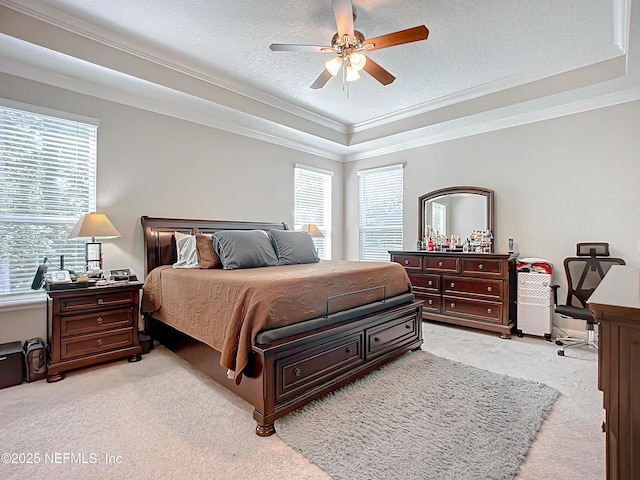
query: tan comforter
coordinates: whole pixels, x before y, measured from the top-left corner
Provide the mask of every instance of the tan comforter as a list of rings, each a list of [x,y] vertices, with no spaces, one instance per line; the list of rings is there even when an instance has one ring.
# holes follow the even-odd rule
[[[397,263],[385,262],[323,261],[312,264],[278,266],[236,270],[175,269],[170,266],[162,266],[155,269],[145,279],[142,306],[144,312],[205,343],[221,352],[221,364],[238,375],[247,364],[249,352],[258,332],[322,316],[326,311],[327,297],[385,285],[387,298],[411,291],[411,284],[403,267]],[[384,295],[383,289],[376,288],[368,292],[340,297],[330,301],[330,313],[361,305],[382,299]]]

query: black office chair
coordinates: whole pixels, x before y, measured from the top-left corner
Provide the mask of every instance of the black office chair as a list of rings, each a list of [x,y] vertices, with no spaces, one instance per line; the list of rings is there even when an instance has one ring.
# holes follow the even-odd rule
[[[625,265],[624,259],[609,257],[609,244],[604,242],[583,242],[576,245],[576,257],[569,257],[564,260],[564,266],[568,284],[567,300],[565,305],[559,305],[557,299],[557,291],[560,285],[552,285],[555,312],[562,316],[586,321],[587,339],[571,337],[556,338],[556,344],[563,347],[556,354],[564,356],[566,349],[580,346],[599,347],[595,335],[594,326],[597,322],[587,307],[587,300],[613,265]]]

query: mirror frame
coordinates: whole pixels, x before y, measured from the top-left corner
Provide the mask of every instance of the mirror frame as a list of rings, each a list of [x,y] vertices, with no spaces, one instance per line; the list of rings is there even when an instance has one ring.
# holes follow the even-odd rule
[[[444,195],[455,194],[472,194],[484,196],[487,203],[487,216],[486,221],[487,227],[493,234],[494,240],[491,244],[491,252],[494,252],[494,248],[496,235],[494,220],[494,207],[495,203],[493,190],[481,187],[469,186],[455,186],[432,191],[423,195],[418,198],[418,215],[419,219],[418,232],[418,238],[421,239],[425,237],[425,204],[430,200]]]

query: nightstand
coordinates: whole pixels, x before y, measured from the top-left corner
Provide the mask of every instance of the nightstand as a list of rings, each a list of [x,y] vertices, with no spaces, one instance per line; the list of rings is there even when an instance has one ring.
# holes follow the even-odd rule
[[[129,282],[90,287],[48,291],[49,300],[47,304],[49,356],[47,382],[55,382],[63,379],[66,371],[126,357],[131,362],[140,360],[142,350],[138,338],[139,292],[143,282]]]

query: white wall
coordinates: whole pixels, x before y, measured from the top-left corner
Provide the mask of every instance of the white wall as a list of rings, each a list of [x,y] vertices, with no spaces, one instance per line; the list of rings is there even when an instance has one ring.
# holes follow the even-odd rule
[[[515,237],[523,256],[544,257],[560,268],[564,257],[572,254],[577,241],[596,240],[609,241],[613,254],[637,266],[639,261],[640,223],[638,212],[640,201],[640,139],[636,127],[640,122],[640,101],[437,144],[347,164],[342,164],[233,134],[6,75],[0,74],[0,97],[99,118],[97,210],[108,214],[123,236],[104,243],[106,267],[130,266],[143,273],[143,248],[140,215],[242,220],[267,220],[293,222],[293,164],[302,163],[333,171],[334,258],[358,259],[358,169],[404,162],[404,244],[407,249],[415,248],[418,227],[417,197],[432,190],[455,185],[476,185],[494,189],[496,204],[496,251],[507,251],[507,238]],[[43,334],[44,308],[0,312],[0,343]],[[554,279],[564,284],[564,274],[557,269]]]
[[[495,190],[496,214],[496,252],[506,252],[508,238],[513,237],[519,245],[521,256],[546,258],[556,266],[553,280],[564,285],[563,258],[575,254],[575,243],[582,241],[605,241],[610,243],[612,256],[622,257],[630,265],[638,266],[640,230],[640,102],[635,102],[441,143],[347,164],[345,170],[345,257],[353,260],[358,258],[358,170],[404,162],[404,248],[415,249],[418,228],[417,197],[430,191],[454,185],[472,185],[485,187]],[[555,322],[561,327],[583,329],[584,324],[556,318]],[[563,286],[560,293],[564,302],[566,291]]]
[[[94,98],[0,73],[0,97],[87,116],[99,119],[98,142],[97,211],[107,214],[123,236],[102,242],[106,268],[131,267],[142,277],[144,263],[141,215],[172,217],[255,221],[283,221],[293,226],[294,202],[294,164],[301,163],[333,171],[333,217],[334,223],[333,258],[342,258],[343,163],[333,161],[185,121]],[[44,336],[45,308],[0,312],[0,343],[24,339],[28,336]]]

